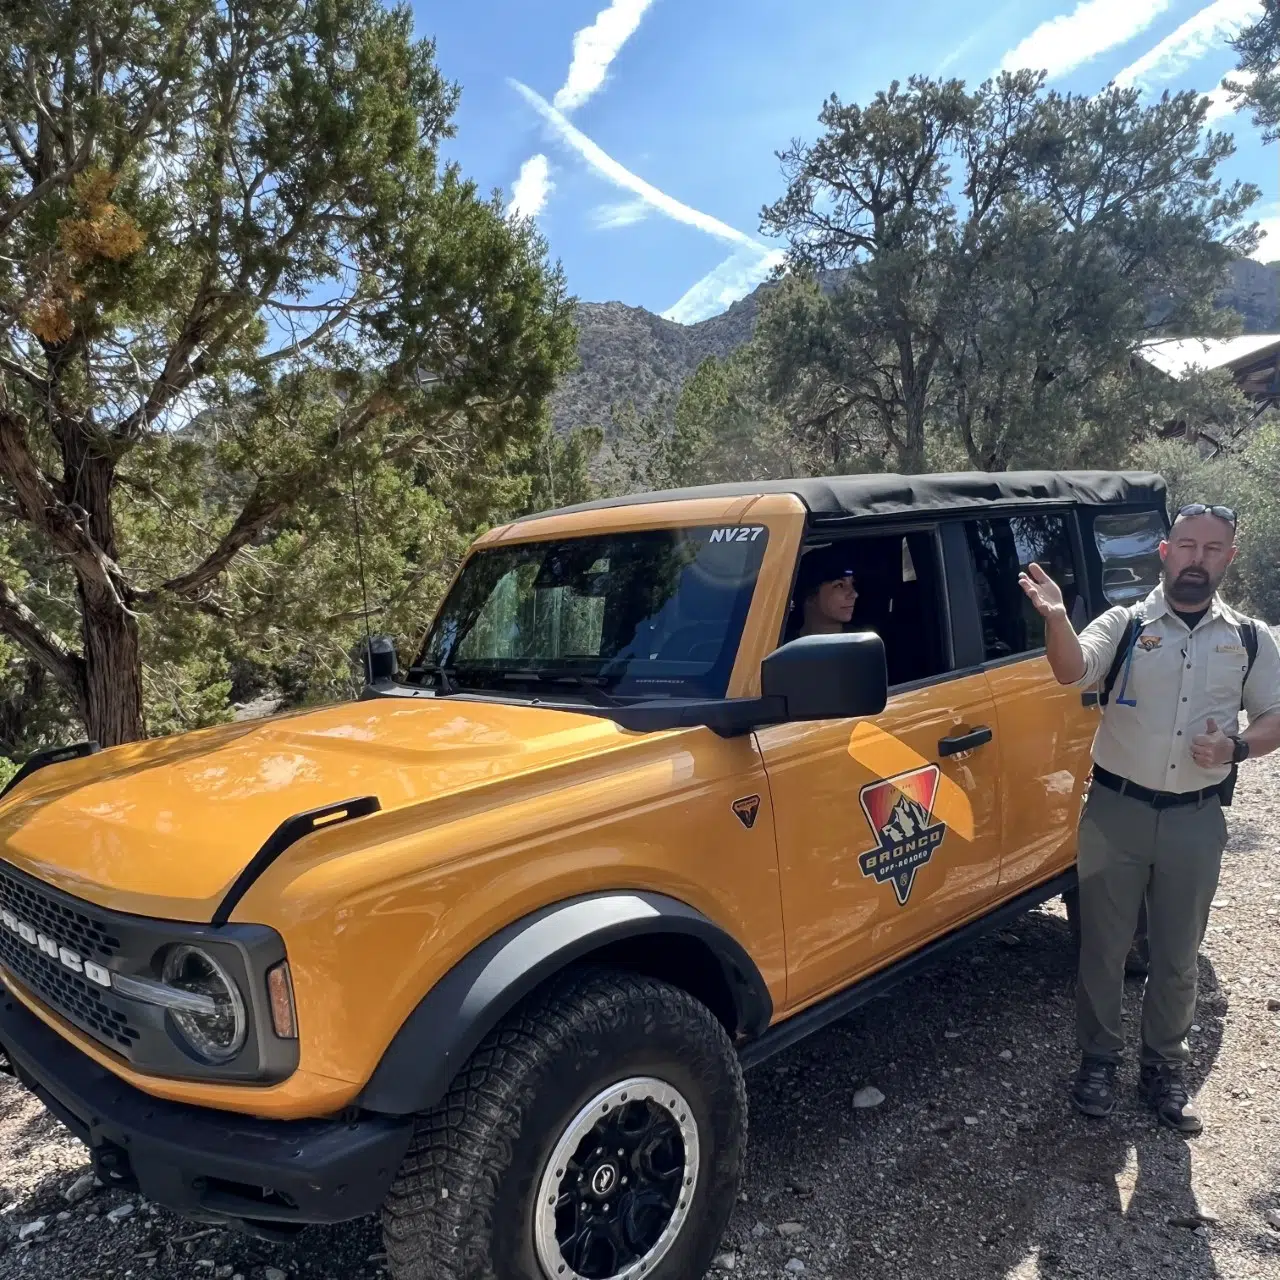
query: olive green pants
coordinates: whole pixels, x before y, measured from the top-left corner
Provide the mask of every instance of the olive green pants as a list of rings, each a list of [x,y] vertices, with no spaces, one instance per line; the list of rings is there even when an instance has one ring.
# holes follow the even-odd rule
[[[1186,1062],[1189,1057],[1186,1039],[1195,1016],[1199,954],[1218,880],[1228,830],[1219,800],[1158,810],[1094,784],[1082,812],[1078,845],[1080,948],[1077,993],[1077,1034],[1083,1055],[1118,1062],[1123,1048],[1122,1013],[1125,962],[1145,896],[1150,967],[1143,1000],[1141,1031],[1143,1061]]]

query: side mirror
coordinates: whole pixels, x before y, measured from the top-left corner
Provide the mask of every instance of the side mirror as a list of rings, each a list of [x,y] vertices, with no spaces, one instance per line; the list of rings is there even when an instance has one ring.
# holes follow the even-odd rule
[[[387,636],[374,636],[369,642],[366,652],[366,675],[370,684],[386,683],[394,679],[398,669],[398,659],[393,638]]]
[[[785,702],[787,722],[876,716],[884,710],[888,700],[887,660],[881,636],[869,632],[806,636],[786,643],[763,660],[761,671],[761,694],[766,698],[780,698]]]

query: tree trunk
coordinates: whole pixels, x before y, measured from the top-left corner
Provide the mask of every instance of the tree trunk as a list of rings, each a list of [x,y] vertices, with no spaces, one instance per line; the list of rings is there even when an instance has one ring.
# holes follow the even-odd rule
[[[146,735],[143,708],[139,632],[137,620],[110,588],[77,575],[84,641],[87,735],[105,748],[137,740]],[[87,431],[75,430],[63,435],[63,457],[71,501],[83,510],[90,536],[114,562],[118,556],[113,513],[114,461],[93,448],[92,438]]]
[[[86,726],[88,737],[106,748],[137,740],[146,736],[143,711],[139,633],[136,619],[117,606],[111,605],[104,609],[91,606],[82,591],[83,624],[87,695]]]
[[[921,474],[926,471],[925,424],[925,412],[923,387],[908,397],[906,403],[906,419],[903,443],[900,449],[900,472],[906,475]]]

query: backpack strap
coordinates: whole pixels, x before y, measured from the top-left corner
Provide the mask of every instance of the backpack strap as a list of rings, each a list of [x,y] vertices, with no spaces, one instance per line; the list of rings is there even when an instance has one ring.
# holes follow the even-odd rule
[[[1246,666],[1242,689],[1242,703],[1243,701],[1243,688],[1249,678],[1257,657],[1259,644],[1257,624],[1254,620],[1246,618],[1239,625],[1237,629],[1246,652]],[[1227,808],[1232,805],[1239,772],[1239,764],[1233,761],[1228,776],[1224,781],[1220,790],[1221,803]]]
[[[1247,682],[1257,658],[1258,654],[1259,644],[1257,623],[1251,619],[1245,619],[1238,628],[1247,656],[1247,662],[1244,680]]]
[[[1112,689],[1127,658],[1132,647],[1136,643],[1137,635],[1146,625],[1136,609],[1130,609],[1124,629],[1118,642],[1110,668],[1104,680],[1099,696],[1099,706],[1108,705]]]

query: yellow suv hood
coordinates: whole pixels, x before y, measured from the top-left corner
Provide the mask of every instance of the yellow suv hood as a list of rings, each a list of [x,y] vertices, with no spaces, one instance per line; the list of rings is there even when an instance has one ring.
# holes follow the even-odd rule
[[[376,795],[384,811],[432,800],[622,745],[629,737],[608,719],[588,714],[480,702],[388,699],[346,704],[133,744],[35,772],[0,802],[0,856],[20,869],[105,908],[166,918],[207,921],[236,877],[280,823],[294,814],[366,795]]]

